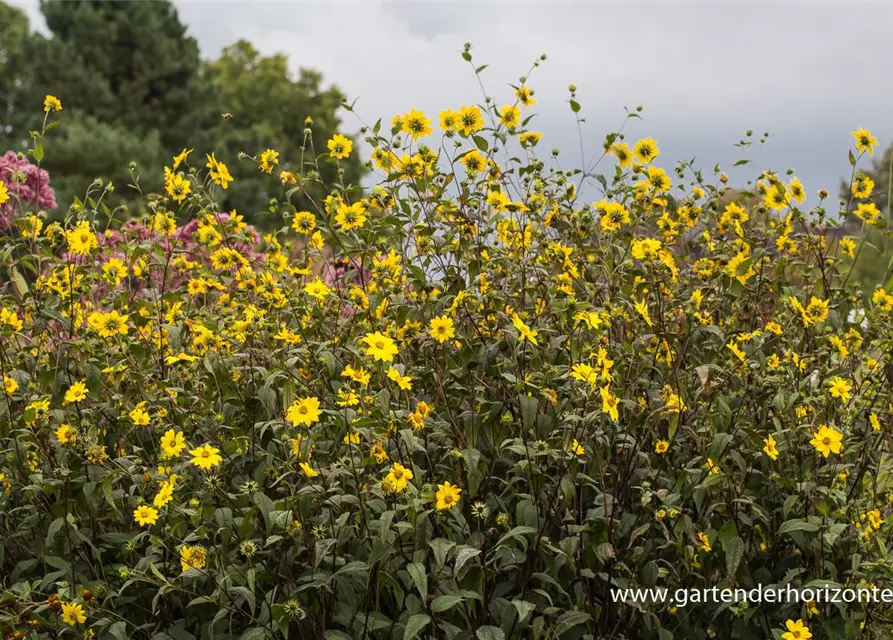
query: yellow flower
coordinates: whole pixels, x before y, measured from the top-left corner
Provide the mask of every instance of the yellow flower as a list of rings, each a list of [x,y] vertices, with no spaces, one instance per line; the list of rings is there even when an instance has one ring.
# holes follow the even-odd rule
[[[869,420],[873,430],[878,432],[881,428],[879,419],[876,413],[872,412],[870,415]]]
[[[801,618],[795,621],[788,619],[785,624],[787,631],[781,635],[782,640],[808,640],[813,637],[807,626],[803,622]]]
[[[631,165],[633,161],[632,153],[626,143],[614,143],[610,148],[610,153],[616,157],[619,165],[621,168],[625,168]]]
[[[75,433],[71,426],[67,424],[62,424],[56,429],[55,434],[57,439],[63,446],[75,441],[76,439]]]
[[[839,398],[844,405],[849,401],[852,396],[852,386],[849,382],[838,376],[834,376],[828,383],[830,395],[835,398]]]
[[[740,284],[745,284],[757,274],[752,265],[752,259],[748,252],[744,251],[739,251],[728,263],[725,270],[730,278],[735,278]]]
[[[376,442],[370,449],[370,456],[374,457],[378,463],[383,462],[388,459],[388,455],[383,446],[381,442]]]
[[[458,119],[457,121],[458,114],[451,110],[447,109],[440,112],[439,116],[440,124],[440,128],[447,133],[456,131]]]
[[[448,315],[442,315],[431,320],[429,327],[430,336],[438,342],[442,343],[455,337],[455,330],[453,321]]]
[[[870,197],[875,185],[874,181],[869,176],[860,173],[855,178],[851,187],[851,192],[856,199],[864,199]]]
[[[82,381],[77,381],[69,387],[64,396],[64,403],[69,404],[82,401],[87,397],[87,389],[85,383]]]
[[[634,145],[633,154],[638,161],[645,163],[650,162],[660,155],[660,151],[656,141],[648,137],[645,138],[640,140]]]
[[[200,447],[190,450],[190,454],[194,457],[189,461],[194,465],[204,470],[208,470],[217,466],[222,462],[222,458],[219,449],[213,447],[208,444],[205,444]]]
[[[637,260],[653,260],[659,257],[662,244],[659,240],[652,238],[641,238],[633,241],[631,247],[631,255]]]
[[[160,508],[164,507],[169,502],[172,500],[174,485],[173,481],[170,480],[162,481],[158,492],[154,498],[153,503],[155,507]]]
[[[460,495],[462,490],[456,486],[452,485],[448,481],[438,486],[436,494],[436,510],[445,510],[450,509],[459,503]]]
[[[165,167],[165,189],[170,197],[180,204],[188,197],[191,192],[191,182],[180,173],[174,173]]]
[[[85,220],[81,220],[76,227],[65,234],[69,251],[76,255],[85,255],[89,253],[91,249],[96,248],[98,244],[96,236],[90,227],[90,224]]]
[[[79,623],[84,623],[86,619],[85,611],[81,604],[75,603],[63,603],[61,617],[62,621],[71,626],[75,626]]]
[[[603,199],[600,203],[593,203],[593,207],[600,213],[600,218],[599,222],[602,230],[611,232],[620,230],[624,224],[629,224],[631,220],[628,210],[620,203],[616,202],[609,202]]]
[[[396,493],[401,493],[407,488],[409,480],[413,479],[413,472],[398,463],[394,463],[390,469],[382,485],[384,490]]]
[[[37,215],[30,215],[24,218],[25,224],[22,228],[21,232],[23,238],[39,238],[41,232],[43,228],[43,222]],[[5,190],[5,186],[0,180],[0,191]],[[3,204],[4,200],[2,194],[0,194],[0,204]]]
[[[788,193],[791,199],[795,201],[799,204],[803,203],[806,197],[803,186],[797,177],[794,177],[788,185]]]
[[[655,445],[655,452],[658,454],[662,454],[666,453],[669,449],[669,442],[666,440],[658,440]]]
[[[427,136],[432,132],[431,121],[427,118],[423,112],[412,109],[409,113],[402,116],[402,124],[401,128],[403,132],[409,135],[415,140]]]
[[[178,432],[173,429],[169,429],[162,437],[161,442],[162,458],[172,458],[178,456],[185,447],[185,439],[182,432]]]
[[[584,455],[585,451],[583,446],[579,443],[577,439],[573,439],[570,449],[571,453],[575,455],[580,456]]]
[[[763,201],[766,206],[772,210],[781,211],[790,206],[790,198],[786,189],[782,184],[776,184],[767,189]]]
[[[460,161],[464,166],[468,174],[475,175],[482,171],[486,164],[485,158],[475,149],[474,149],[462,155]]]
[[[533,147],[537,145],[543,135],[539,132],[528,131],[521,134],[519,138],[522,147]]]
[[[726,346],[736,357],[742,364],[747,361],[747,357],[744,351],[734,341],[730,341]]]
[[[195,149],[188,149],[184,148],[179,155],[173,157],[173,170],[177,170],[180,164],[186,161],[188,155]]]
[[[776,442],[773,436],[771,434],[763,439],[764,444],[764,448],[762,449],[771,460],[775,461],[777,458],[779,453],[776,447]]]
[[[321,413],[319,398],[314,397],[304,397],[294,401],[287,411],[286,419],[294,425],[303,425],[308,427],[319,420]]]
[[[342,377],[347,377],[363,386],[369,385],[368,384],[372,375],[369,372],[362,368],[358,369],[354,369],[351,365],[346,365],[341,374]]]
[[[665,193],[671,188],[671,180],[663,168],[649,166],[647,170],[647,177],[646,184],[657,193]]]
[[[873,155],[873,150],[877,145],[877,139],[871,135],[870,130],[860,128],[851,133],[855,141],[855,146],[859,152],[866,152],[870,155]]]
[[[133,513],[134,519],[140,526],[154,525],[157,521],[158,514],[157,510],[146,505],[138,507]]]
[[[812,324],[818,324],[824,322],[827,318],[830,300],[822,300],[813,296],[805,309],[796,297],[790,299],[791,304],[795,311],[799,312],[804,326],[809,326]]]
[[[224,189],[228,188],[229,184],[233,179],[228,170],[225,164],[217,160],[214,153],[205,155],[208,161],[206,165],[209,169],[209,175],[212,181]]]
[[[21,331],[24,325],[22,321],[19,317],[16,312],[2,307],[0,310],[0,324],[4,324],[16,331]]]
[[[319,475],[319,472],[313,469],[309,464],[305,462],[301,462],[299,465],[304,474],[308,478],[313,478]]]
[[[353,142],[348,138],[340,134],[336,134],[326,143],[330,153],[330,156],[339,160],[347,159],[352,151]]]
[[[185,572],[190,569],[200,569],[206,566],[206,552],[204,548],[200,546],[185,546],[180,549],[181,572]]]
[[[398,351],[397,347],[391,338],[379,332],[368,333],[360,340],[367,345],[366,355],[371,356],[377,361],[391,362]]]
[[[10,198],[8,190],[4,181],[0,179],[0,205],[6,204]]]
[[[697,535],[699,543],[701,547],[704,551],[708,553],[712,551],[712,548],[710,544],[709,538],[706,533],[700,531]]]
[[[339,207],[336,216],[336,222],[340,228],[344,231],[361,228],[366,222],[366,205],[362,202],[357,202],[349,206],[343,203]]]
[[[307,294],[315,299],[319,302],[323,302],[330,293],[330,288],[317,277],[315,280],[305,285],[304,290]]]
[[[523,85],[516,89],[515,95],[521,104],[527,107],[535,105],[538,101],[533,96],[534,92],[525,85]]]
[[[520,109],[514,105],[504,105],[499,111],[500,123],[508,128],[515,127],[520,123]]]
[[[618,404],[619,402],[617,397],[613,394],[608,386],[604,386],[600,388],[600,393],[602,400],[602,412],[608,414],[612,421],[616,422],[619,418]]]
[[[476,106],[464,106],[460,108],[458,115],[458,129],[463,135],[467,136],[475,134],[483,128],[484,122],[480,109]]]
[[[709,475],[715,475],[720,473],[720,468],[712,459],[708,457],[705,465]]]
[[[813,438],[810,442],[817,451],[825,458],[829,457],[831,453],[840,454],[842,447],[842,433],[833,428],[826,425],[821,425],[819,429],[813,434]]]
[[[145,409],[146,402],[144,401],[136,405],[136,407],[129,412],[128,415],[135,425],[140,426],[147,426],[150,422],[150,415]]]
[[[48,113],[62,110],[62,104],[60,100],[56,97],[52,95],[46,94],[44,102],[44,112]]]
[[[580,381],[589,383],[591,386],[595,386],[598,381],[598,372],[590,365],[586,363],[580,363],[572,366],[571,373],[572,378]]]
[[[357,445],[361,442],[361,437],[359,433],[355,431],[352,431],[344,436],[343,441],[346,444],[352,444]]]
[[[387,373],[388,378],[394,382],[396,382],[401,390],[411,390],[412,388],[411,378],[408,376],[401,376],[399,372],[394,367],[390,367]]]
[[[294,217],[291,225],[294,230],[304,235],[310,234],[316,228],[316,218],[310,211],[299,211]]]
[[[279,153],[272,149],[267,149],[261,153],[259,164],[259,169],[266,174],[272,174],[273,169],[279,163]]]
[[[634,302],[634,306],[636,310],[646,322],[649,327],[654,327],[653,323],[650,317],[647,303],[647,299],[643,297],[642,302]]]
[[[854,213],[854,215],[863,220],[866,224],[873,225],[877,224],[880,218],[881,212],[873,202],[869,202],[867,203],[859,203]]]
[[[10,376],[3,375],[3,382],[4,388],[6,395],[11,395],[17,391],[19,387],[18,383],[15,379]]]
[[[538,345],[537,337],[538,335],[538,331],[532,329],[522,321],[520,317],[516,314],[514,314],[512,319],[513,325],[519,332],[519,339],[521,342],[528,341],[534,345]]]

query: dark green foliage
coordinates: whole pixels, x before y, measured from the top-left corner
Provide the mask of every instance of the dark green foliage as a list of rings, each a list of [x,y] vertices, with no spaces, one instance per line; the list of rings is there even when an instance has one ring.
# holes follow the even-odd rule
[[[17,9],[0,3],[0,139],[5,139],[0,150],[27,148],[30,131],[41,127],[43,97],[48,93],[61,98],[66,115],[64,130],[54,133],[52,164],[47,164],[60,205],[53,217],[62,217],[73,197],[82,195],[97,176],[114,183],[115,190],[106,205],[127,205],[129,211],[116,213],[116,218],[139,213],[141,206],[127,167],[135,162],[137,175],[142,167],[170,164],[169,158],[186,146],[197,150],[190,160],[195,164],[212,150],[234,159],[241,151],[251,156],[276,143],[283,167],[300,160],[305,118],[314,118],[316,135],[331,135],[337,128],[341,93],[335,88],[322,89],[320,74],[304,69],[292,80],[285,55],[263,57],[247,41],[228,46],[219,61],[202,61],[197,43],[188,33],[171,2],[129,2],[44,0],[41,5],[51,37],[29,33],[27,18]],[[229,166],[236,180],[222,205],[237,209],[251,219],[255,213],[247,204],[267,199],[279,185],[274,177],[261,174],[249,158]],[[162,175],[155,173],[140,176],[139,185],[144,192],[160,190]],[[358,183],[363,171],[359,161],[343,163],[345,182]],[[317,153],[326,150],[324,139],[314,141]],[[326,183],[337,179],[332,165]]]

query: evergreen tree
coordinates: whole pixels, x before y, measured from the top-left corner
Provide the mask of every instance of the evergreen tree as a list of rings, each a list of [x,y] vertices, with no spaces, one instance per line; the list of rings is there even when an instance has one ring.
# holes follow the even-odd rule
[[[301,68],[297,78],[292,78],[284,54],[264,57],[247,41],[239,41],[225,49],[219,59],[209,64],[209,74],[215,87],[217,104],[227,117],[218,119],[218,126],[208,132],[211,138],[202,145],[216,150],[218,156],[234,159],[242,152],[258,156],[264,149],[271,148],[279,152],[280,167],[300,171],[302,159],[309,161],[314,154],[326,156],[320,159],[321,176],[327,184],[334,184],[338,178],[334,164],[327,161],[326,141],[337,131],[339,123],[336,113],[344,98],[336,87],[321,88],[322,79],[319,73]],[[260,172],[253,161],[229,162],[235,180],[228,195],[228,203],[241,212],[251,214],[252,208],[281,192],[278,181]],[[350,158],[342,162],[345,183],[358,184],[364,170],[356,150]],[[313,143],[304,148],[306,120],[312,118]]]
[[[163,166],[184,147],[196,148],[195,163],[207,152],[216,152],[228,165],[237,181],[223,195],[222,209],[236,209],[252,219],[260,202],[281,192],[276,178],[261,173],[250,159],[238,160],[239,152],[254,155],[269,147],[279,152],[282,168],[298,168],[303,153],[325,153],[325,140],[335,132],[339,123],[336,113],[343,97],[335,87],[323,88],[321,75],[304,69],[293,79],[285,55],[265,57],[244,40],[228,47],[218,61],[202,62],[197,43],[187,32],[171,2],[136,2],[43,0],[41,6],[51,36],[29,33],[27,18],[21,11],[0,3],[0,133],[8,149],[22,150],[29,144],[28,132],[40,127],[44,94],[59,96],[64,106],[63,123],[46,138],[44,167],[51,173],[59,204],[56,216],[63,215],[74,196],[82,196],[96,177],[113,182],[116,191],[106,199],[107,206],[129,204],[134,215],[143,204],[128,185],[132,182],[129,167],[134,162],[142,191],[160,191]],[[364,169],[356,156],[343,164],[345,182],[358,184]],[[314,119],[314,149],[302,150],[306,117]],[[338,178],[333,164],[322,162],[323,178],[331,183]]]

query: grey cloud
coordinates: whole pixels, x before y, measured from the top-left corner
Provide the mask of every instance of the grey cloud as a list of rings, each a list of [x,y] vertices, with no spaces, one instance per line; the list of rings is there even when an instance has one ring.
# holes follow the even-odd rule
[[[539,100],[535,125],[544,135],[541,148],[562,147],[563,165],[579,158],[576,126],[567,104],[567,83],[575,82],[585,117],[584,142],[590,153],[596,151],[605,133],[619,126],[626,106],[645,105],[644,120],[627,126],[630,138],[649,135],[660,141],[665,165],[695,156],[706,169],[718,162],[729,167],[742,153],[732,147],[747,128],[773,133],[768,146],[746,152],[754,164],[729,172],[741,183],[765,167],[780,170],[793,166],[811,194],[823,186],[835,191],[840,177],[847,171],[846,152],[852,142],[848,132],[859,126],[870,128],[884,145],[893,137],[893,123],[889,118],[893,88],[885,82],[888,56],[878,26],[893,24],[893,5],[873,3],[665,2],[551,2],[479,3],[455,2],[176,2],[183,19],[209,58],[238,37],[250,40],[265,54],[286,52],[294,65],[315,68],[357,102],[358,114],[369,123],[412,108],[424,109],[433,120],[439,111],[482,100],[472,69],[458,56],[465,41],[474,43],[475,64],[490,64],[483,74],[488,92],[501,102],[512,99],[508,83],[516,82],[542,51],[550,57],[530,78]],[[361,125],[352,114],[344,114],[345,130],[355,130]],[[24,2],[30,16],[38,16],[37,2]]]

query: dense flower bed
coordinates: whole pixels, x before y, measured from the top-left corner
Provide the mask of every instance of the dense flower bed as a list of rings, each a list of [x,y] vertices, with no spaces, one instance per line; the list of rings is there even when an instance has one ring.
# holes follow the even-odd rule
[[[713,604],[681,606],[613,602],[612,586],[881,585],[889,575],[891,490],[888,454],[893,407],[890,387],[893,292],[858,289],[849,276],[859,241],[826,235],[838,211],[801,210],[805,187],[793,176],[763,173],[746,201],[731,198],[725,175],[679,163],[669,170],[655,140],[610,133],[593,168],[564,170],[527,125],[536,101],[524,78],[509,100],[441,112],[439,130],[418,110],[362,130],[382,179],[372,191],[335,183],[311,212],[288,208],[289,197],[315,189],[319,166],[358,153],[349,137],[336,136],[315,153],[311,122],[306,126],[307,165],[280,167],[275,150],[245,150],[282,193],[275,206],[287,219],[263,238],[237,212],[221,213],[214,199],[232,182],[225,159],[186,149],[165,170],[165,193],[145,195],[148,217],[106,229],[101,189],[73,206],[63,224],[43,224],[51,193],[32,199],[3,173],[0,203],[11,221],[3,255],[8,278],[0,297],[0,365],[6,394],[0,410],[0,629],[5,637],[224,638],[734,638],[884,637],[888,604]],[[864,180],[856,179],[854,210],[867,223],[881,222]],[[854,166],[877,144],[862,130],[855,134]],[[44,129],[36,139],[28,176],[38,176]],[[61,102],[47,99],[47,122],[62,118]],[[579,198],[582,184],[602,193],[594,204]],[[570,111],[581,111],[571,88]]]

